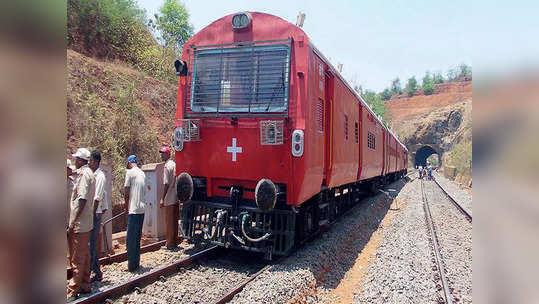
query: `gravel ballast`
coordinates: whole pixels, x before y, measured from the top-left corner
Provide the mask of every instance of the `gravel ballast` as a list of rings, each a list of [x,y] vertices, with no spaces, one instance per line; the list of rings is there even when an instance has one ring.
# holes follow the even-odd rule
[[[436,286],[437,279],[433,270],[432,252],[429,241],[428,231],[425,224],[425,216],[421,197],[420,180],[416,179],[405,187],[397,196],[397,200],[404,202],[401,211],[383,231],[383,240],[376,252],[376,260],[369,268],[361,289],[357,290],[353,303],[437,303],[441,295]]]
[[[94,282],[91,284],[92,294],[126,282],[145,273],[187,257],[200,249],[195,249],[193,245],[184,242],[176,249],[172,251],[161,249],[157,251],[141,254],[140,268],[133,272],[127,271],[127,261],[101,266],[101,269],[103,273],[103,280],[99,282]]]
[[[374,232],[377,231],[382,220],[388,213],[399,212],[390,210],[391,201],[386,194],[381,193],[362,200],[359,207],[336,223],[328,231],[298,250],[286,259],[261,275],[247,286],[243,291],[234,297],[232,303],[287,303],[291,302],[312,303],[334,303],[347,296],[352,299],[356,283],[350,278],[355,278],[355,273],[348,272],[352,269],[357,269],[361,273],[362,266],[355,267],[359,253],[365,248]],[[404,180],[400,180],[387,187],[399,191],[404,185]],[[350,287],[343,290],[340,286],[344,281],[351,281]],[[336,294],[335,290],[343,291]]]
[[[177,273],[167,277],[165,281],[157,281],[143,288],[141,293],[134,292],[124,296],[116,301],[116,303],[134,303],[139,304],[154,303],[158,304],[173,303],[214,303],[229,292],[233,288],[259,270],[263,268],[265,264],[263,260],[254,260],[252,253],[231,251],[218,258],[211,258],[201,261],[196,265],[181,270]]]
[[[467,192],[467,191],[462,189],[456,182],[449,180],[444,177],[436,172],[432,173],[440,185],[448,194],[456,200],[459,205],[463,208],[472,216],[472,195]]]

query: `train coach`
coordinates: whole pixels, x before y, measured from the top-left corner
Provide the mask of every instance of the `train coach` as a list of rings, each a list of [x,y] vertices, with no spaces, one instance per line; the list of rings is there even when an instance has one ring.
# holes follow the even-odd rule
[[[184,235],[197,241],[204,239],[217,245],[264,253],[266,258],[288,254],[295,244],[306,238],[341,214],[358,200],[358,194],[406,174],[407,150],[315,46],[302,29],[276,16],[257,12],[242,12],[223,17],[204,28],[184,44],[181,59],[175,62],[179,82],[174,139],[178,197],[183,204],[181,229]]]

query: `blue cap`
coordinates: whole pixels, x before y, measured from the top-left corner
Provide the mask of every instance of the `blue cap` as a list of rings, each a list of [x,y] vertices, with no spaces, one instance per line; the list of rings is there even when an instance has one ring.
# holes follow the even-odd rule
[[[137,159],[135,155],[130,155],[127,160],[127,167],[129,170],[129,163],[137,163]]]

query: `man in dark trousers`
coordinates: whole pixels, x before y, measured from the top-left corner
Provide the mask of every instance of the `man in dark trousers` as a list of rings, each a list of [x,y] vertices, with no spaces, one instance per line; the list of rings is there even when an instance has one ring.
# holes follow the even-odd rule
[[[102,216],[108,209],[108,204],[106,200],[105,186],[106,180],[105,173],[100,169],[101,154],[99,150],[92,150],[89,165],[94,173],[95,181],[94,210],[94,226],[90,235],[90,268],[95,274],[91,281],[102,281],[102,273],[99,264],[98,244],[99,240],[99,236],[101,228]]]
[[[127,162],[127,167],[124,185],[125,210],[128,215],[127,232],[126,242],[128,259],[128,269],[131,273],[138,269],[140,262],[140,243],[145,210],[144,195],[145,197],[145,174],[137,165],[137,159],[135,155],[129,155]]]

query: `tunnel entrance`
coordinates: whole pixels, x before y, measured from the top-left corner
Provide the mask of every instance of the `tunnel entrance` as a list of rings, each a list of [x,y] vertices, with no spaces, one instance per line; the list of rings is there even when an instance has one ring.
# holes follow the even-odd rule
[[[426,166],[427,164],[427,160],[433,165],[437,167],[440,166],[441,161],[440,156],[437,151],[430,146],[424,146],[419,149],[416,152],[414,165],[417,166]]]

